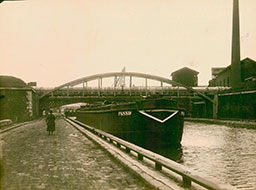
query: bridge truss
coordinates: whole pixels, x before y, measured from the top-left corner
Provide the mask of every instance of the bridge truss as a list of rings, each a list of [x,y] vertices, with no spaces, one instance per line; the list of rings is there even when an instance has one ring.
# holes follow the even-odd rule
[[[146,96],[166,96],[170,98],[182,98],[183,95],[187,97],[190,96],[190,98],[201,98],[214,105],[217,103],[211,96],[207,95],[203,92],[195,89],[191,87],[186,86],[166,78],[154,75],[141,73],[131,72],[125,72],[115,72],[98,74],[85,77],[66,83],[46,92],[39,96],[39,104],[41,109],[46,109],[50,107],[55,107],[67,104],[81,102],[91,102],[108,100],[113,101],[131,101],[140,99]],[[124,77],[128,77],[129,81],[128,86],[124,88],[124,85],[121,85],[121,89],[118,85],[114,85],[113,87],[103,88],[102,81],[107,78],[113,78],[114,84],[117,84],[121,77],[124,81]],[[134,86],[133,79],[135,78],[141,78],[145,80],[143,88]],[[159,86],[152,88],[148,85],[148,80],[153,80],[159,82]],[[88,83],[95,80],[99,82],[96,88],[89,87]],[[173,87],[167,87],[163,85],[170,85]]]

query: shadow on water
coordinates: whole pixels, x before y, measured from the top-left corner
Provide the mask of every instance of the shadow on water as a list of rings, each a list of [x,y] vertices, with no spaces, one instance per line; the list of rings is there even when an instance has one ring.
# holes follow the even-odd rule
[[[146,149],[158,154],[162,156],[172,160],[179,163],[183,163],[183,149],[181,145],[171,144],[166,144],[158,143],[150,141],[145,141],[145,138],[136,139],[132,138],[119,137],[129,142]]]
[[[145,148],[165,157],[179,163],[183,163],[183,151],[182,147],[177,147],[173,146],[175,147],[169,146],[160,146],[156,147],[145,147]]]
[[[146,149],[158,154],[162,156],[172,160],[179,163],[183,163],[183,148],[184,147],[171,144],[167,145],[168,144],[160,144],[150,143],[146,143],[143,141],[138,141],[138,140],[135,142],[130,139],[126,139],[126,140],[139,146]]]

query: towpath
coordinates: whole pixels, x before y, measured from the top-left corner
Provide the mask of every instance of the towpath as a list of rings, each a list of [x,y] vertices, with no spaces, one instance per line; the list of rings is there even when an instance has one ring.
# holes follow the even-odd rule
[[[2,190],[35,190],[39,189],[54,190],[87,189],[89,190],[102,189],[113,190],[124,189],[128,190],[137,189],[141,190],[150,188],[115,161],[103,150],[97,145],[84,136],[61,118],[56,121],[56,130],[55,134],[49,136],[46,130],[46,125],[44,120],[40,120],[27,124],[22,127],[1,134],[0,145],[1,163],[3,170],[1,171],[2,177],[0,186]]]

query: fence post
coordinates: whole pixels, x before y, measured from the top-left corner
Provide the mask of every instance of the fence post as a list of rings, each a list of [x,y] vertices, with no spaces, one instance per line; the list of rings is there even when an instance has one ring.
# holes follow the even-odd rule
[[[127,153],[130,153],[130,148],[126,147],[126,149],[125,149]]]
[[[191,180],[188,178],[184,176],[182,176],[183,182],[183,186],[186,187],[191,187]]]
[[[155,165],[155,169],[158,170],[162,170],[162,165],[158,162],[156,160]]]
[[[143,154],[142,156],[139,152],[138,154],[138,160],[143,160]]]

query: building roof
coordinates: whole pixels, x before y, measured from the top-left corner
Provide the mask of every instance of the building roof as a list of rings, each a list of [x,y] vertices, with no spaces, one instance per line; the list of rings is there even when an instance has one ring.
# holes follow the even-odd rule
[[[0,76],[0,87],[11,87],[22,88],[27,87],[26,83],[22,80],[18,78],[10,76]]]
[[[214,67],[210,70],[212,70],[212,75],[216,76],[217,75],[225,69],[225,67]]]
[[[195,74],[199,74],[199,72],[194,70],[187,67],[184,67],[180,69],[172,73],[171,72],[171,76],[172,76],[179,73],[186,71],[189,71]]]
[[[231,69],[231,65],[228,66],[221,71],[216,75],[218,75],[227,71]]]
[[[241,64],[244,64],[246,62],[252,62],[256,63],[256,61],[253,60],[247,57],[248,58],[243,59],[241,62]]]
[[[240,61],[240,64],[243,64],[247,62],[252,62],[256,63],[256,61],[253,60],[247,57],[247,58],[244,59]],[[231,65],[230,65],[226,67],[221,70],[216,74],[215,75],[216,76],[224,72],[229,70],[230,68],[231,70]],[[215,69],[213,67],[212,69],[212,75],[214,75],[213,70]]]

